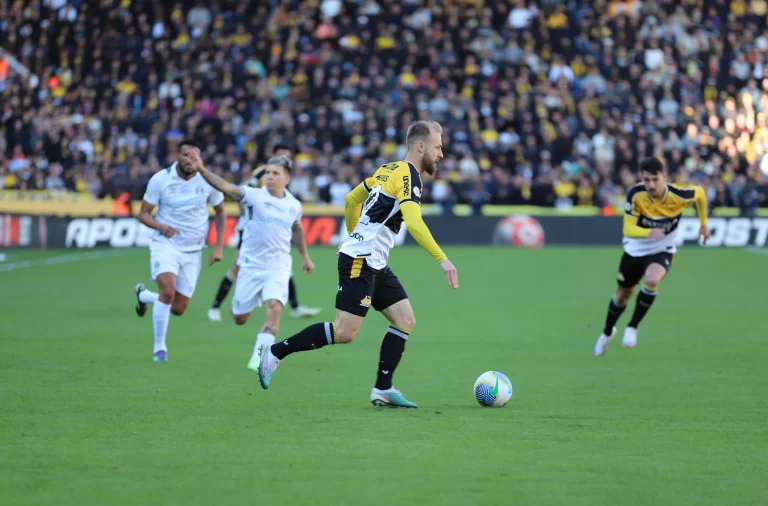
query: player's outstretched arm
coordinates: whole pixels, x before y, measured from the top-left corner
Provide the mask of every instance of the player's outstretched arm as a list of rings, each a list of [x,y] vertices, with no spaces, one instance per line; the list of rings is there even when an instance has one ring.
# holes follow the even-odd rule
[[[710,236],[710,232],[708,226],[708,222],[707,199],[706,194],[703,188],[699,186],[694,186],[694,193],[695,195],[694,200],[700,224],[699,236],[702,244],[706,244],[706,243]]]
[[[315,267],[309,256],[308,250],[305,238],[303,227],[300,222],[296,222],[292,228],[292,241],[298,248],[302,256],[303,262],[302,269],[306,274],[310,274],[314,269]]]
[[[346,195],[345,206],[345,220],[348,233],[351,234],[359,221],[360,216],[363,204],[368,196],[368,190],[365,183],[361,183]]]
[[[417,243],[428,252],[439,262],[446,275],[447,280],[449,285],[454,288],[458,288],[458,278],[456,269],[436,242],[423,220],[421,212],[421,207],[416,203],[412,201],[408,201],[401,204],[401,211],[408,230]]]
[[[242,188],[229,182],[205,168],[203,162],[198,158],[195,162],[194,167],[209,184],[233,200],[238,202],[242,200],[244,196],[244,192]]]

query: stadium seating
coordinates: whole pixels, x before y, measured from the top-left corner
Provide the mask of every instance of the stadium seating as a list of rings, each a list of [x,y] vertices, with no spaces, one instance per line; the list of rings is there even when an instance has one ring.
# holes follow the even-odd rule
[[[446,154],[437,179],[428,183],[427,199],[440,203],[613,207],[623,196],[625,187],[635,181],[637,160],[650,154],[664,158],[676,183],[705,185],[712,206],[737,206],[746,214],[768,204],[768,110],[766,0],[718,1],[705,11],[697,0],[622,1],[430,0],[282,0],[273,2],[191,1],[48,0],[32,2],[10,1],[0,13],[0,180],[5,190],[104,197],[125,194],[140,200],[148,178],[172,159],[175,142],[191,136],[205,144],[205,162],[236,182],[265,158],[274,143],[289,142],[298,148],[291,190],[306,202],[342,203],[346,192],[380,163],[401,157],[404,131],[413,119],[430,118],[444,123]]]

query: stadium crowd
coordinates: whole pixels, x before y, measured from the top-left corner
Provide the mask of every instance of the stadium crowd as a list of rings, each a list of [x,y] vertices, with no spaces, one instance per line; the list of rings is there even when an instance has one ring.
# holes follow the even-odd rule
[[[747,214],[768,203],[768,81],[767,0],[618,0],[277,0],[254,2],[227,0],[152,2],[145,0],[0,0],[0,41],[9,58],[0,57],[0,176],[4,189],[65,191],[115,196],[127,192],[139,200],[150,175],[170,162],[176,142],[190,136],[204,143],[206,163],[233,181],[240,181],[268,155],[273,144],[286,141],[297,148],[291,191],[303,200],[342,204],[348,191],[381,163],[402,157],[404,129],[416,118],[436,119],[445,126],[445,158],[434,181],[427,182],[427,199],[444,204],[614,205],[636,178],[637,160],[650,154],[664,158],[676,183],[705,185],[712,206],[739,206]]]

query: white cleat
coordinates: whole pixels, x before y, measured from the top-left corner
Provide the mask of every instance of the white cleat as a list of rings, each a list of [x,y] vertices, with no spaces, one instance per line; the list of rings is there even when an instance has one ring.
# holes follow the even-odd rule
[[[618,332],[615,326],[610,336],[603,333],[599,338],[596,343],[594,347],[593,356],[598,357],[603,356],[606,352],[608,346]]]
[[[220,309],[216,308],[210,308],[208,311],[208,317],[209,321],[215,322],[219,322],[222,320],[221,315]]]
[[[302,306],[301,305],[294,309],[291,310],[291,314],[293,318],[305,318],[317,316],[321,312],[321,308],[314,308]]]
[[[637,328],[627,327],[624,332],[622,343],[622,347],[629,349],[636,347],[637,343]]]

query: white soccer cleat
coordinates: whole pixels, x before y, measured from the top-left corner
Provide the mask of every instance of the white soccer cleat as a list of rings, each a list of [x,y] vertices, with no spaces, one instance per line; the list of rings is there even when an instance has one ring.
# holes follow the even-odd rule
[[[301,305],[294,309],[291,310],[291,314],[293,318],[305,318],[317,316],[321,312],[321,308],[314,308],[302,306]]]
[[[597,357],[603,356],[606,352],[608,346],[617,333],[616,327],[614,327],[612,332],[610,336],[603,333],[599,338],[596,343],[594,347],[593,355]]]
[[[637,343],[637,328],[627,327],[624,332],[622,343],[623,347],[628,349],[636,347]]]
[[[215,322],[219,322],[222,320],[221,315],[220,309],[218,308],[210,308],[208,311],[208,317],[209,321]]]

